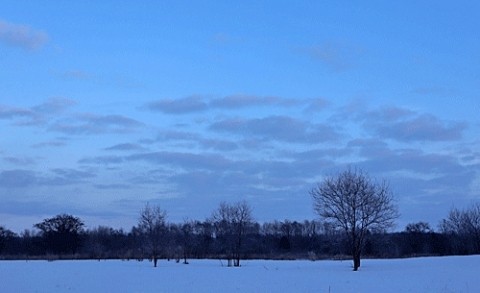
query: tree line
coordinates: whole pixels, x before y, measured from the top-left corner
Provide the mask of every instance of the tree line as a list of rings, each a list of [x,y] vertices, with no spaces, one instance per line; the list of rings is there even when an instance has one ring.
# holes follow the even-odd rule
[[[294,221],[285,220],[262,223],[251,221],[245,225],[239,224],[235,230],[228,231],[227,215],[219,216],[226,218],[216,222],[213,218],[202,221],[194,220],[187,220],[181,223],[169,223],[164,219],[158,229],[152,229],[142,225],[133,226],[129,231],[103,226],[84,230],[83,220],[71,215],[60,214],[35,225],[35,229],[17,234],[0,226],[0,254],[3,258],[18,259],[60,259],[64,258],[95,259],[152,259],[152,250],[157,259],[170,259],[188,263],[189,259],[218,258],[239,262],[240,258],[293,259],[305,259],[346,258],[351,255],[348,236],[330,224],[316,220]],[[386,258],[437,255],[480,254],[480,222],[473,221],[480,218],[480,205],[477,204],[465,210],[453,209],[447,218],[442,221],[438,231],[434,231],[427,222],[409,223],[402,232],[367,232],[362,254],[367,257]]]
[[[353,258],[353,270],[360,268],[360,255],[377,258],[390,258],[437,255],[480,254],[480,203],[462,210],[453,208],[445,219],[441,221],[436,232],[427,222],[410,223],[400,232],[388,232],[398,214],[387,183],[373,181],[364,171],[349,169],[336,175],[327,177],[310,192],[314,209],[319,216],[319,220],[292,221],[286,220],[261,223],[254,220],[252,209],[247,202],[223,203],[205,220],[185,220],[180,223],[167,222],[167,213],[158,206],[147,204],[139,213],[138,223],[128,231],[104,226],[86,229],[82,219],[68,214],[60,214],[33,225],[34,229],[17,234],[0,225],[0,256],[5,259],[134,259],[139,260],[150,259],[156,267],[159,259],[173,260],[187,264],[190,259],[216,258],[226,260],[226,266],[240,266],[241,259],[257,258],[270,259],[318,259]]]

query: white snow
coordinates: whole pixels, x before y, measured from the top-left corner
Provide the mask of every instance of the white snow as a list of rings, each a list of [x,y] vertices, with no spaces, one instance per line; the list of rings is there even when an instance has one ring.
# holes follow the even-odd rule
[[[378,260],[368,259],[362,261],[362,266],[358,272],[351,271],[351,261],[281,261],[259,260],[243,261],[240,268],[222,267],[220,260],[191,260],[189,265],[161,260],[158,268],[154,268],[150,262],[126,261],[111,260],[107,261],[0,261],[0,292],[169,292],[346,292],[480,292],[480,256],[455,256],[451,257],[440,257]]]

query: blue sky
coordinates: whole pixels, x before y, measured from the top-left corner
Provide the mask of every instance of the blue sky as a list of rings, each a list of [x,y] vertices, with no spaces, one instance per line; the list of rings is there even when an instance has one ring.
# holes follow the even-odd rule
[[[266,1],[144,1],[137,3],[126,1],[1,1],[0,24],[0,224],[15,231],[26,229],[46,217],[65,212],[81,217],[89,227],[104,225],[128,229],[137,222],[139,210],[148,202],[165,208],[172,222],[187,218],[204,220],[223,201],[248,200],[258,221],[316,219],[308,191],[325,176],[352,166],[364,169],[374,178],[389,181],[401,213],[397,230],[411,222],[428,221],[434,228],[452,207],[464,207],[480,199],[480,73],[479,4],[473,1]]]

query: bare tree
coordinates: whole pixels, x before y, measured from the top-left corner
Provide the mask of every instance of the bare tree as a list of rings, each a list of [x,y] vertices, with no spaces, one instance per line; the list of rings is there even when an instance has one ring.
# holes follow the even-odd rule
[[[230,266],[233,259],[233,266],[240,266],[240,262],[243,242],[247,230],[253,221],[252,212],[251,208],[247,202],[244,201],[233,204],[229,204],[222,202],[217,210],[212,213],[211,221],[215,228],[215,232],[216,236],[221,242],[224,247],[227,256],[228,266]]]
[[[310,191],[313,201],[314,209],[321,218],[338,228],[343,229],[347,236],[351,250],[354,272],[360,267],[360,258],[368,231],[382,231],[394,225],[394,221],[398,216],[397,208],[393,203],[393,199],[388,185],[385,181],[379,184],[371,180],[367,174],[360,170],[354,169],[349,169],[334,176],[327,177],[314,188]]]
[[[464,253],[480,253],[480,203],[476,203],[466,209],[460,210],[456,208],[451,208],[448,218],[443,220],[440,225],[441,232],[448,234],[452,234],[460,237],[461,241],[458,245],[464,247]]]
[[[157,266],[158,259],[166,236],[167,229],[166,224],[166,212],[158,206],[152,207],[147,203],[144,209],[141,210],[139,220],[138,227],[145,237],[145,243],[154,263],[154,267],[158,267]]]
[[[182,225],[181,226],[181,237],[180,235],[181,241],[180,239],[182,250],[183,258],[183,262],[184,264],[188,264],[188,256],[190,252],[193,245],[192,246],[193,238],[193,233],[194,221],[186,219],[184,219],[184,221]]]

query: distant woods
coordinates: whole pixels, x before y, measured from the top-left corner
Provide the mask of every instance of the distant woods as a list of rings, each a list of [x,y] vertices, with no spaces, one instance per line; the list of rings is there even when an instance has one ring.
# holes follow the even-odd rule
[[[385,182],[377,183],[361,171],[349,169],[334,176],[327,177],[310,191],[314,209],[321,218],[317,220],[293,221],[288,220],[259,223],[255,220],[253,211],[247,201],[231,203],[223,202],[203,221],[186,219],[180,223],[168,222],[168,213],[159,206],[147,204],[138,214],[138,224],[127,231],[104,226],[86,229],[82,219],[68,214],[60,214],[33,225],[33,229],[17,234],[0,225],[0,259],[119,259],[152,260],[154,267],[161,258],[188,264],[190,259],[217,258],[226,266],[240,266],[241,259],[261,258],[266,259],[345,259],[353,257],[355,271],[360,265],[360,254],[364,257],[391,258],[419,256],[480,254],[480,203],[462,210],[454,207],[440,224],[436,232],[428,222],[409,223],[402,232],[390,232],[386,230],[393,225],[398,213],[388,186]]]
[[[221,205],[208,220],[187,220],[181,223],[174,223],[159,221],[161,228],[157,231],[146,226],[139,219],[139,224],[128,231],[102,226],[91,229],[84,229],[83,220],[70,215],[59,215],[34,225],[35,229],[16,234],[0,226],[0,256],[5,259],[135,259],[139,260],[156,258],[186,263],[191,259],[214,258],[232,260],[235,265],[240,265],[240,259],[260,258],[271,259],[342,259],[351,257],[351,249],[346,233],[327,222],[305,220],[301,222],[288,220],[259,223],[250,218],[241,225],[229,215],[217,215],[222,208]],[[365,257],[386,258],[437,255],[480,254],[480,222],[475,220],[480,218],[480,209],[478,204],[473,207],[463,210],[453,209],[441,224],[437,232],[426,222],[411,223],[401,232],[389,233],[378,231],[368,231],[365,236],[362,253]],[[233,223],[232,230],[226,227]],[[158,240],[151,238],[159,236]]]

